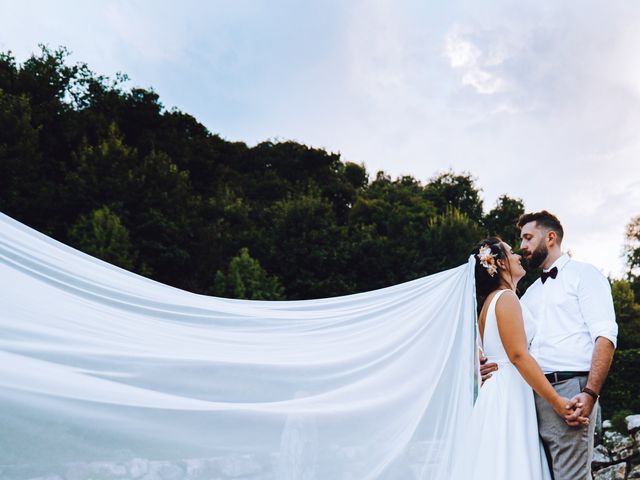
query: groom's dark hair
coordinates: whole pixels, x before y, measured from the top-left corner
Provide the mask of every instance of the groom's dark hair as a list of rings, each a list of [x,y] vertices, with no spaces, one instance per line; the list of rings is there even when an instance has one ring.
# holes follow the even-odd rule
[[[529,222],[536,221],[536,227],[543,228],[548,231],[553,231],[557,234],[558,244],[562,242],[564,231],[562,226],[559,220],[556,216],[545,210],[539,212],[527,213],[520,216],[516,225],[520,229]]]

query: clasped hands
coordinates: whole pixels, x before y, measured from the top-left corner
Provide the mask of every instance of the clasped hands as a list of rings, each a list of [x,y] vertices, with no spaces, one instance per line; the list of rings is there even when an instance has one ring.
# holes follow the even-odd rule
[[[585,393],[579,393],[571,399],[560,397],[556,405],[553,406],[554,410],[562,417],[567,425],[572,426],[585,426],[589,424],[589,418],[594,406],[594,399],[589,395]],[[482,384],[493,375],[491,374],[499,369],[496,363],[487,363],[487,358],[481,355],[480,360],[480,371],[482,380]]]
[[[595,401],[591,396],[585,393],[580,393],[569,400],[562,398],[562,402],[564,409],[558,412],[569,426],[585,426],[589,424],[589,417],[594,407]]]

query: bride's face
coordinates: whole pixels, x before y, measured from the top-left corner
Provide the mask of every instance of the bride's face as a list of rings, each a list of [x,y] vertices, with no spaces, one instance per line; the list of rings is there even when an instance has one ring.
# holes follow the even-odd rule
[[[526,272],[523,267],[521,263],[521,257],[519,254],[515,254],[510,246],[504,242],[502,242],[502,246],[507,254],[506,262],[508,262],[508,267],[505,265],[501,270],[506,280],[510,280],[510,276],[512,278],[514,283],[517,284],[519,280],[525,276]]]

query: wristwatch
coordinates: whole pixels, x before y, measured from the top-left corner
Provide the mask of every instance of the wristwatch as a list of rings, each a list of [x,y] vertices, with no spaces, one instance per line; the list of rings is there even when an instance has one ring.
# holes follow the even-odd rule
[[[587,387],[583,387],[585,388],[582,388],[581,392],[586,393],[591,396],[594,400],[595,401],[593,402],[598,401],[600,395],[594,391]]]

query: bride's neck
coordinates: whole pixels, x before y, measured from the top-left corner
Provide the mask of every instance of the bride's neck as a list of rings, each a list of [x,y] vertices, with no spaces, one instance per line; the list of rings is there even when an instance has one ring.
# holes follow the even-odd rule
[[[509,289],[515,292],[516,290],[516,285],[511,282],[508,281],[503,279],[500,283],[498,287],[500,289]]]

